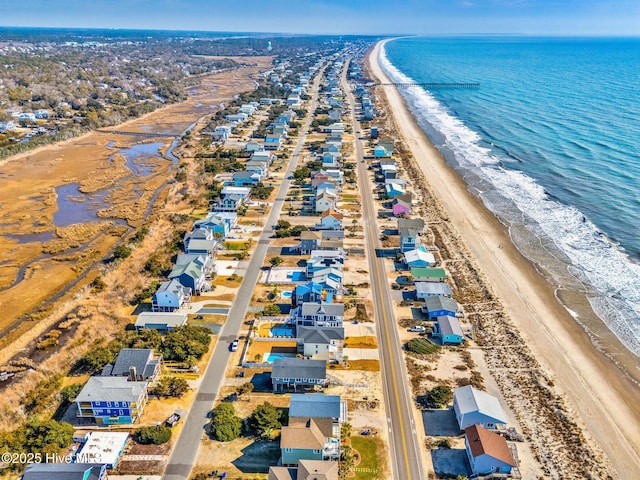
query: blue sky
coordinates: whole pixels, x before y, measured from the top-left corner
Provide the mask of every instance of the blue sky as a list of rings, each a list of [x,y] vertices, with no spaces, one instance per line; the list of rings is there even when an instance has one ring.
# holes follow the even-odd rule
[[[479,33],[512,33],[560,35],[640,35],[640,0],[175,0],[4,0],[0,15],[0,26],[31,26],[109,28],[162,29],[265,32],[361,34],[415,33],[422,34]]]

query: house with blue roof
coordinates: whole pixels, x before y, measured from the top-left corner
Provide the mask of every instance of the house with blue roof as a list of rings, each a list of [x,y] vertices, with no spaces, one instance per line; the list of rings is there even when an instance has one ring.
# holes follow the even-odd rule
[[[229,231],[229,227],[227,223],[224,219],[219,216],[219,213],[210,212],[204,219],[194,222],[193,230],[201,229],[211,231],[213,238],[217,237],[226,238]]]
[[[289,411],[289,422],[287,426],[282,428],[281,435],[282,465],[297,465],[300,460],[338,460],[340,453],[340,446],[341,424],[347,421],[347,404],[338,396],[330,396],[319,394],[308,395],[292,394]]]
[[[391,198],[401,195],[403,195],[406,193],[403,187],[399,184],[394,182],[389,182],[391,183],[385,183],[384,190],[386,195]]]

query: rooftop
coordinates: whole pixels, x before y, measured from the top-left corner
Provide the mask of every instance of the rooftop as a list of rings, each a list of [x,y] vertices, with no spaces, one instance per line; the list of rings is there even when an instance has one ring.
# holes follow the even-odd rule
[[[495,419],[497,423],[507,424],[507,420],[505,416],[502,408],[497,398],[485,392],[476,389],[469,385],[454,389],[454,400],[458,407],[458,410],[463,414],[474,412],[478,412]]]
[[[515,467],[516,464],[510,451],[506,441],[502,436],[487,430],[478,425],[474,425],[465,429],[465,434],[468,445],[472,455],[475,458],[485,454],[497,459],[507,464]]]

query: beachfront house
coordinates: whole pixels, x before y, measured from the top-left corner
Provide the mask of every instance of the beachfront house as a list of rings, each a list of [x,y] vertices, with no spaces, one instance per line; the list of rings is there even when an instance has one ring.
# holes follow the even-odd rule
[[[269,134],[265,137],[264,144],[264,149],[270,151],[276,150],[280,150],[282,146],[282,137],[278,135]]]
[[[384,184],[384,192],[387,197],[392,198],[406,193],[404,188],[398,183],[394,182],[389,182]]]
[[[257,185],[261,180],[261,176],[258,172],[247,170],[235,172],[232,177],[234,186],[238,187],[251,186]]]
[[[308,360],[296,358],[279,358],[274,361],[271,375],[272,389],[274,393],[282,393],[312,391],[319,389],[324,389],[327,383],[326,368],[326,361],[322,360]]]
[[[458,424],[461,430],[463,430],[473,425],[478,425],[489,430],[494,430],[507,424],[507,420],[503,410],[497,398],[485,392],[476,389],[469,385],[454,389],[454,400],[453,407]]]
[[[189,303],[192,295],[192,289],[184,286],[176,279],[172,279],[172,280],[161,283],[158,289],[152,296],[152,308],[153,312],[172,312],[180,308],[184,305]]]
[[[400,252],[404,253],[413,250],[417,249],[420,245],[420,240],[418,234],[415,230],[407,228],[403,228],[398,230],[400,238]]]
[[[427,251],[423,246],[419,248],[415,249],[404,252],[404,262],[409,268],[424,267],[428,267],[434,263],[435,263],[435,258],[433,254]]]
[[[442,268],[422,267],[410,268],[411,276],[415,282],[444,282],[446,279],[446,271]]]
[[[341,250],[315,250],[311,252],[311,258],[306,261],[306,276],[309,278],[313,277],[315,273],[326,268],[333,267],[338,269],[342,269],[344,264],[345,258],[344,252]]]
[[[122,348],[116,356],[114,363],[105,365],[101,373],[102,376],[113,376],[126,377],[131,381],[147,381],[152,382],[158,379],[161,372],[162,357],[154,355],[154,349]]]
[[[403,229],[411,229],[415,231],[419,234],[424,233],[425,223],[423,219],[397,218],[397,226],[398,230]]]
[[[465,429],[465,448],[472,471],[474,475],[505,474],[510,474],[513,468],[517,466],[513,455],[505,438],[478,425],[474,425]]]
[[[245,151],[250,152],[263,151],[264,147],[262,143],[255,141],[249,141],[251,142],[247,142],[244,148]]]
[[[290,322],[298,326],[316,326],[321,327],[325,326],[334,327],[342,327],[344,316],[344,304],[338,303],[331,303],[320,301],[322,302],[305,302],[290,311]]]
[[[448,316],[436,316],[437,323],[433,326],[433,338],[440,338],[442,345],[461,345],[464,341],[464,335],[460,323],[456,317]]]
[[[296,337],[298,344],[298,353],[309,359],[333,361],[341,362],[345,336],[344,327],[307,327],[301,326],[296,328]]]
[[[392,210],[394,217],[402,217],[411,214],[411,202],[401,197],[410,196],[408,195],[397,195],[392,202]]]
[[[291,466],[287,467],[283,466],[270,466],[269,472],[267,480],[338,480],[338,475],[339,467],[337,461],[333,461],[311,460],[301,459],[296,467]]]
[[[299,285],[296,286],[293,292],[292,299],[292,306],[295,307],[305,302],[320,302],[323,298],[323,288],[321,284],[312,281],[305,284]]]
[[[187,321],[187,313],[169,312],[141,312],[138,316],[134,325],[136,330],[139,331],[146,329],[151,330],[156,330],[163,333],[174,331],[176,327],[186,325]]]
[[[452,292],[451,287],[447,284],[443,282],[415,282],[416,300],[424,300],[429,297],[434,296],[439,296],[452,297]]]
[[[459,310],[459,307],[456,301],[451,298],[443,296],[430,296],[424,299],[424,304],[422,307],[422,311],[427,314],[429,319],[433,319],[442,316],[447,316],[456,317]]]
[[[148,401],[148,392],[149,381],[131,381],[126,377],[120,377],[92,376],[86,383],[76,398],[77,412],[78,419],[86,421],[90,420],[100,425],[108,425],[131,424],[138,422]]]

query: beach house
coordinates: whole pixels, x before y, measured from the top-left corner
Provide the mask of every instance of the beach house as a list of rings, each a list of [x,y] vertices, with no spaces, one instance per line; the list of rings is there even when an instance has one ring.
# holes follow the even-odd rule
[[[422,311],[427,314],[429,319],[433,319],[442,316],[446,316],[455,317],[459,311],[459,307],[456,301],[449,297],[439,296],[430,296],[424,299],[424,304],[422,307]]]
[[[95,421],[98,425],[129,424],[138,422],[148,401],[148,389],[149,383],[145,381],[131,381],[126,377],[91,376],[76,398],[77,414],[78,419]]]
[[[270,466],[267,480],[338,480],[339,465],[337,461],[333,461],[311,460],[301,459],[297,467],[291,466],[286,467],[282,466]]]
[[[517,466],[508,444],[504,437],[487,430],[478,425],[474,425],[465,429],[465,448],[472,471],[474,475],[505,474],[510,474],[513,468]]]
[[[319,230],[339,230],[343,229],[343,215],[337,212],[331,208],[330,208],[322,212],[320,222],[315,226]]]
[[[347,421],[347,404],[341,400],[340,396],[319,394],[307,395],[293,394],[290,401],[288,425],[281,430],[281,451],[282,465],[297,465],[300,460],[338,460],[340,455],[341,424]]]
[[[191,301],[192,289],[184,286],[176,279],[172,279],[172,280],[161,283],[158,289],[152,296],[152,310],[155,312],[172,312],[180,308]]]
[[[410,268],[411,275],[415,283],[416,282],[444,282],[446,279],[446,271],[442,268],[422,267]]]
[[[400,238],[400,252],[404,253],[413,250],[417,249],[420,245],[420,240],[418,234],[415,230],[407,228],[402,228],[398,230]]]
[[[410,195],[398,195],[393,198],[392,205],[392,210],[394,217],[402,217],[411,214],[412,209],[411,208],[411,202],[401,197],[410,197]]]
[[[181,285],[190,289],[190,291],[197,295],[202,292],[209,291],[211,286],[207,279],[207,273],[205,270],[206,266],[197,257],[183,264],[175,264],[169,275],[170,280],[177,280]]]
[[[435,263],[435,258],[433,254],[427,251],[424,247],[419,247],[421,248],[411,250],[404,252],[404,262],[409,268],[424,267],[428,267],[434,263]]]
[[[313,391],[317,389],[324,389],[327,383],[326,370],[326,361],[322,360],[308,360],[296,358],[279,358],[274,361],[271,375],[272,389],[274,393]]]
[[[460,323],[456,317],[448,316],[439,316],[435,318],[437,322],[433,328],[433,338],[440,338],[442,345],[459,345],[463,343],[464,337]]]
[[[255,171],[245,170],[243,171],[235,172],[232,177],[234,186],[238,187],[249,186],[253,186],[258,184],[261,180],[261,175]]]
[[[428,297],[435,296],[441,296],[452,297],[452,292],[451,287],[447,284],[443,282],[424,282],[420,281],[415,283],[416,300],[424,300]]]
[[[290,311],[290,315],[291,323],[300,326],[319,326],[342,327],[344,315],[344,304],[338,303],[331,303],[320,301],[322,302],[305,302]]]
[[[106,469],[115,469],[123,453],[129,438],[129,432],[93,431],[86,434],[81,443],[80,448],[75,458],[84,461],[98,461],[106,465]],[[49,477],[57,480],[61,480],[66,477]]]
[[[103,376],[113,376],[126,377],[131,381],[146,381],[153,382],[159,377],[161,370],[162,357],[154,355],[154,349],[123,348],[118,353],[114,362],[105,366],[100,374]]]
[[[151,330],[156,330],[163,333],[174,331],[176,327],[186,325],[187,321],[187,313],[177,312],[141,312],[138,316],[135,323],[135,327],[137,331],[146,329]]]
[[[345,336],[344,327],[307,327],[301,326],[296,328],[296,337],[298,344],[298,353],[309,359],[319,360],[336,361],[341,362]]]
[[[458,424],[461,430],[463,430],[473,425],[478,425],[489,430],[494,430],[507,424],[507,420],[503,410],[497,398],[485,392],[476,389],[469,385],[454,389],[454,398],[453,407]]]

